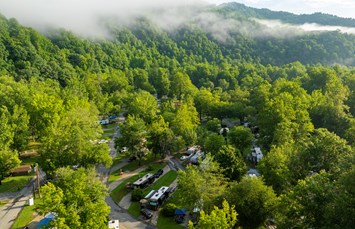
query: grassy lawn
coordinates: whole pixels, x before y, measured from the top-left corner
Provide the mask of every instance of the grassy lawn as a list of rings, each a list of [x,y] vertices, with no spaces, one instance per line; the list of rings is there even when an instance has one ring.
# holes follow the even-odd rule
[[[108,129],[116,128],[117,127],[117,123],[110,123],[112,124],[102,125],[102,128],[103,130]]]
[[[115,131],[115,129],[113,128],[111,129],[104,129],[103,134],[103,135],[108,136],[113,135]]]
[[[167,217],[163,216],[160,212],[157,222],[157,228],[159,229],[163,229],[167,228],[172,229],[180,229],[184,228],[183,224],[178,224],[175,222],[173,217]]]
[[[4,201],[0,201],[0,207],[6,204],[8,203]]]
[[[146,189],[144,191],[144,195],[146,195],[152,190],[157,190],[162,186],[169,186],[177,177],[177,172],[172,170],[168,172],[161,177],[159,179]]]
[[[37,215],[37,214],[34,210],[39,200],[40,199],[35,199],[35,204],[31,206],[25,206],[16,219],[12,227],[12,229],[21,229],[23,228],[31,222]]]
[[[111,167],[112,167],[118,164],[130,156],[130,152],[126,151],[128,152],[122,153],[118,153],[116,157],[113,159],[113,163]]]
[[[33,173],[29,174],[31,175],[23,176],[18,176],[8,177],[3,180],[2,181],[2,185],[0,185],[0,193],[3,192],[16,192],[27,186],[27,185],[33,176]]]
[[[35,164],[36,163],[38,163],[39,159],[39,155],[35,155],[37,156],[20,156],[21,164],[22,165],[31,165],[31,166]]]
[[[122,168],[123,171],[133,171],[139,168],[140,167],[145,166],[143,165],[153,164],[153,162],[159,160],[153,156],[155,155],[150,154],[150,155],[146,157],[141,160],[141,165],[139,165],[139,161],[137,160],[131,162]]]
[[[118,170],[113,172],[112,172],[109,177],[109,181],[110,183],[120,178],[121,174],[120,176],[120,170]]]
[[[138,202],[132,202],[129,208],[128,207],[128,212],[132,215],[136,217],[138,217],[140,214],[140,203]]]

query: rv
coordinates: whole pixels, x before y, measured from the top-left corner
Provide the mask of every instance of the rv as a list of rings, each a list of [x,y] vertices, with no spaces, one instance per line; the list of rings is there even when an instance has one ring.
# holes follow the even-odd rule
[[[140,188],[142,189],[145,188],[154,182],[155,179],[154,174],[149,173],[143,176],[143,177],[138,179],[138,180],[133,183],[133,187]]]
[[[163,204],[165,200],[169,197],[170,191],[171,190],[170,188],[166,186],[162,186],[159,190],[152,190],[150,193],[149,191],[148,195],[144,198],[148,200],[148,207],[154,210],[157,210],[158,207]]]

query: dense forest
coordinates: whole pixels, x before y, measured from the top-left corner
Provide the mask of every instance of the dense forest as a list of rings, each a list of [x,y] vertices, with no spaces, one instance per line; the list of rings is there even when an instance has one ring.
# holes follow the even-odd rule
[[[355,21],[324,14],[300,15],[249,8],[239,4],[226,4],[205,10],[208,15],[213,14],[220,24],[208,27],[197,17],[172,30],[165,30],[146,18],[138,18],[128,26],[106,23],[110,36],[105,39],[83,37],[63,29],[39,32],[32,28],[22,26],[16,19],[0,17],[0,183],[20,161],[21,155],[33,141],[39,144],[40,166],[49,174],[59,173],[67,187],[72,173],[58,168],[79,164],[86,169],[103,162],[107,167],[112,163],[107,145],[91,143],[100,138],[102,130],[98,122],[100,118],[124,113],[128,120],[122,128],[122,137],[117,141],[118,147],[129,145],[130,150],[140,158],[151,152],[162,157],[198,143],[207,154],[208,165],[190,167],[178,176],[182,204],[191,210],[198,206],[203,212],[197,228],[208,228],[209,219],[219,208],[228,209],[232,206],[237,215],[235,220],[228,221],[227,227],[255,228],[275,224],[280,228],[352,228],[354,224],[355,120],[355,35],[339,31],[318,31],[279,35],[271,31],[259,34],[254,31],[268,31],[258,20],[278,20],[292,24],[314,23],[355,28]],[[86,228],[102,228],[106,223],[107,208],[102,207],[103,218],[96,222],[78,223],[81,217],[68,212],[59,216],[67,219],[58,223]],[[246,158],[253,144],[260,145],[265,157],[256,165],[261,177],[245,177],[249,164]],[[220,134],[220,129],[228,125],[225,120],[237,123],[228,133]],[[89,177],[94,175],[80,171],[79,176]],[[96,190],[102,200],[105,192]],[[240,123],[247,123],[253,128],[246,128]],[[53,192],[60,188],[46,187]],[[230,23],[230,27],[223,27],[222,23]]]

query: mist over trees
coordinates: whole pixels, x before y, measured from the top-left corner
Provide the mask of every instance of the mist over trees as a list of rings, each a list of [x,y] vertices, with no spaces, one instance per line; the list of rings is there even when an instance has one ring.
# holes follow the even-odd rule
[[[0,17],[0,181],[20,163],[19,157],[32,141],[39,145],[40,167],[55,178],[52,185],[47,186],[41,211],[54,210],[60,214],[57,226],[76,227],[84,225],[95,228],[95,222],[83,222],[80,215],[71,215],[72,207],[65,212],[68,200],[77,203],[91,195],[89,186],[77,180],[88,181],[95,177],[94,166],[101,164],[108,166],[112,163],[107,145],[94,143],[102,136],[102,129],[98,123],[99,118],[122,113],[127,117],[126,123],[120,126],[122,135],[116,142],[118,147],[126,146],[139,159],[150,153],[161,157],[186,150],[186,147],[198,144],[208,156],[200,166],[190,166],[179,174],[180,203],[190,210],[197,207],[203,211],[202,220],[196,227],[211,226],[211,219],[225,225],[253,228],[275,224],[280,228],[299,227],[304,228],[337,225],[341,228],[350,228],[354,223],[354,199],[353,181],[355,152],[355,34],[336,31],[294,32],[288,36],[271,32],[272,36],[256,34],[266,28],[254,19],[277,19],[295,25],[314,21],[320,24],[354,27],[353,20],[316,14],[305,17],[247,8],[229,4],[216,8],[207,8],[199,19],[188,21],[170,30],[165,29],[147,17],[140,17],[126,25],[107,22],[105,27],[110,36],[101,39],[79,36],[74,32],[63,29],[54,29],[43,34],[30,27],[24,27],[14,18]],[[94,180],[92,184],[98,199],[83,208],[83,212],[97,207],[101,216],[99,226],[104,225],[108,211],[103,199],[107,191]],[[252,147],[261,146],[265,157],[256,165],[246,160]],[[203,24],[206,15],[213,15],[216,23],[208,29]],[[71,185],[78,186],[84,192],[77,198],[71,195]],[[259,170],[261,177],[245,176],[250,167]],[[76,172],[67,168],[78,164],[84,168]],[[60,210],[53,207],[53,201],[57,201]],[[242,32],[247,24],[252,31]],[[232,126],[226,131],[220,130],[228,125]],[[71,176],[77,178],[73,184],[70,180]],[[50,200],[53,193],[57,199]],[[223,216],[231,217],[227,221]]]

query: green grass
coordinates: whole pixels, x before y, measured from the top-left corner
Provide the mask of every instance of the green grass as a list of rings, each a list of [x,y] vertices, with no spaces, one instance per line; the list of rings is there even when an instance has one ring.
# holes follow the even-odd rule
[[[157,228],[159,229],[163,229],[167,228],[172,229],[180,229],[184,228],[183,224],[178,224],[175,222],[173,217],[167,217],[163,216],[160,212],[157,222]]]
[[[31,206],[26,205],[20,213],[16,219],[12,227],[12,229],[21,229],[23,228],[31,222],[37,215],[34,210],[38,203],[39,199],[35,199],[35,204]]]
[[[16,192],[24,188],[29,182],[33,176],[33,173],[29,174],[31,175],[23,176],[14,176],[8,177],[3,180],[2,181],[2,185],[0,185],[0,193],[5,192]]]
[[[103,135],[107,136],[108,135],[113,135],[115,131],[115,129],[113,128],[111,129],[104,129],[103,134]]]
[[[112,167],[120,163],[124,160],[130,156],[130,152],[126,151],[128,152],[122,153],[118,153],[118,155],[113,159],[113,163],[111,167]]]
[[[138,217],[140,214],[140,203],[138,202],[132,202],[129,208],[128,207],[128,212],[132,215],[136,217]]]
[[[139,160],[136,160],[131,162],[122,168],[123,171],[133,171],[139,168],[140,167],[145,166],[143,165],[153,164],[154,161],[157,161],[157,157],[156,159],[153,155],[149,155],[149,156],[144,158],[141,160],[141,164],[139,166]]]
[[[185,208],[185,207],[180,205],[178,199],[178,195],[179,197],[178,193],[181,191],[178,189],[176,189],[176,190],[168,200],[165,204],[164,202],[164,205],[170,203],[172,203],[176,205],[178,209],[179,208]]]
[[[177,177],[177,172],[172,170],[168,172],[161,177],[159,179],[146,189],[144,191],[144,195],[146,195],[152,190],[158,190],[160,187],[165,186],[169,186]]]
[[[20,155],[21,165],[31,165],[31,166],[35,164],[36,162],[37,164],[39,160],[39,156],[38,155],[34,156],[25,156],[21,157]]]
[[[4,201],[0,201],[0,206],[2,206],[8,203]]]
[[[110,174],[108,182],[109,181],[110,183],[120,178],[121,177],[120,172],[120,170],[116,170],[118,171],[114,171],[114,172]]]
[[[108,129],[116,128],[117,127],[117,123],[110,123],[112,124],[103,125],[102,128],[103,130]]]

